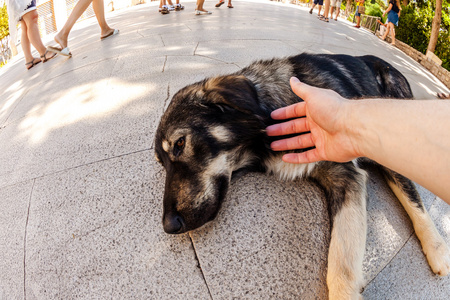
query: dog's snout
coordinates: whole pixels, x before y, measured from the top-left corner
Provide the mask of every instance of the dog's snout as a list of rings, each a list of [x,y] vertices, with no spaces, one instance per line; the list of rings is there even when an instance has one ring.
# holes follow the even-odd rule
[[[173,234],[183,233],[184,231],[185,226],[184,221],[182,217],[176,213],[169,213],[164,216],[163,224],[164,230],[166,233]]]

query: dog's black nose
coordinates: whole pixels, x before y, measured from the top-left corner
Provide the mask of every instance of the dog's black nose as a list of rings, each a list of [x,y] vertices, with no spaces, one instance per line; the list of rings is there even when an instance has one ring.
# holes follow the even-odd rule
[[[183,218],[179,215],[175,213],[169,213],[164,216],[163,224],[164,230],[167,233],[171,234],[175,234],[184,232],[184,222]]]

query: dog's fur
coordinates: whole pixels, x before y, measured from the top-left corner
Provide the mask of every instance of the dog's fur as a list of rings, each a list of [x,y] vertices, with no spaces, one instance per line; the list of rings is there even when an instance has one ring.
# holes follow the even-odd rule
[[[376,166],[380,170],[410,216],[432,270],[439,275],[446,275],[450,270],[450,252],[446,244],[435,228],[413,183],[406,178],[365,158],[346,163],[322,162],[301,165],[287,164],[281,160],[282,153],[274,153],[269,146],[273,139],[265,135],[265,127],[274,123],[269,114],[275,109],[302,101],[290,90],[289,78],[295,76],[303,82],[322,88],[333,89],[345,98],[354,99],[365,97],[375,97],[409,99],[413,96],[406,78],[387,62],[373,56],[354,57],[343,55],[319,55],[301,54],[293,57],[256,62],[234,74],[211,78],[189,85],[175,94],[160,122],[155,141],[155,154],[166,170],[163,225],[167,233],[180,233],[195,229],[215,218],[226,195],[233,172],[244,169],[272,172],[285,179],[307,176],[316,182],[324,191],[327,198],[332,226],[328,263],[327,282],[331,299],[358,299],[363,282],[362,265],[366,236],[366,172],[359,167],[369,164]]]

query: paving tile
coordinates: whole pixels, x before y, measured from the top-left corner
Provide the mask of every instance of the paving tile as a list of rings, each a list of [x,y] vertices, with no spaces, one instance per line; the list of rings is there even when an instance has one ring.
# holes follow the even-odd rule
[[[406,244],[401,250],[377,276],[366,288],[363,294],[366,299],[447,299],[450,295],[449,289],[450,281],[450,277],[439,277],[432,272],[422,251],[420,243],[415,235],[412,235]],[[438,230],[441,234],[446,242],[450,245],[450,207],[440,199],[436,199],[429,211],[430,215],[435,223]]]
[[[24,246],[28,210],[33,184],[33,180],[13,185],[0,189],[0,249],[1,256],[0,263],[0,299],[20,299],[24,298],[24,254],[25,244]]]
[[[160,180],[162,169],[148,159],[154,155],[150,150],[84,166],[37,179],[32,196],[27,234],[26,270],[26,296],[38,299],[71,299],[75,298],[98,299],[114,298],[119,299],[208,299],[208,291],[203,279],[188,235],[171,236],[164,233],[161,225],[163,181]]]
[[[192,233],[195,248],[213,299],[266,299],[270,298],[291,299],[298,298],[305,299],[313,297],[325,298],[326,292],[325,278],[326,274],[327,248],[329,237],[329,223],[326,205],[318,188],[307,181],[282,182],[273,177],[260,174],[248,174],[234,181],[217,219]]]
[[[0,131],[0,148],[3,155],[0,159],[2,166],[0,177],[3,185],[102,159],[136,151],[150,148],[153,140],[153,135],[167,97],[166,90],[159,89],[159,77],[151,76],[144,70],[126,78],[114,73],[114,65],[106,64],[110,69],[100,71],[101,63],[74,71],[71,77],[72,84],[68,86],[64,81],[55,87],[50,84],[42,86],[48,96],[37,102],[31,100],[40,94],[34,91],[29,92],[14,110],[11,119],[15,121]],[[149,68],[163,69],[164,58],[157,58],[149,62]],[[120,58],[116,63],[120,65],[126,58]],[[129,75],[128,71],[122,66],[124,74]],[[107,72],[108,76],[103,75]]]

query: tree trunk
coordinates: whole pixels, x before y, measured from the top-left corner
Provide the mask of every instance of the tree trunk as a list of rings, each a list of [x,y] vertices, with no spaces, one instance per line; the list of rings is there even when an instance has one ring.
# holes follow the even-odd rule
[[[431,31],[429,44],[427,50],[433,53],[434,53],[438,39],[440,29],[442,14],[442,0],[436,0],[436,4],[435,15],[433,19],[432,25],[432,29]]]

